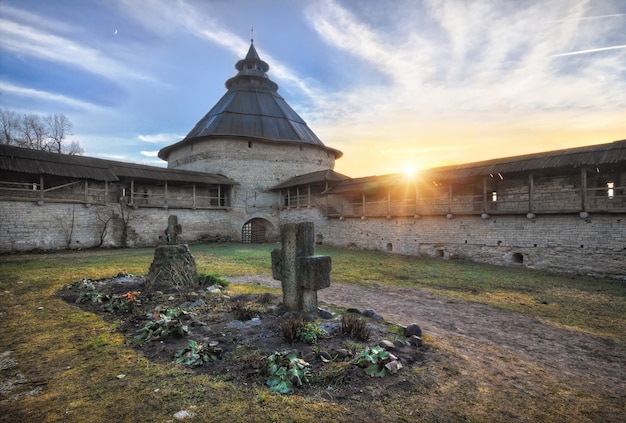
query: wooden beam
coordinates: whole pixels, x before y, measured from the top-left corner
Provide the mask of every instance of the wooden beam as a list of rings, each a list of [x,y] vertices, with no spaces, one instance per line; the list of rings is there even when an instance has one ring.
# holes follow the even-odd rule
[[[168,184],[166,180],[164,188],[164,206],[167,206],[168,204]]]
[[[586,211],[587,207],[587,172],[585,167],[581,167],[581,205],[582,211]]]
[[[130,201],[129,205],[132,206],[134,205],[134,178],[131,178],[131,186],[130,191],[131,189],[130,197]]]
[[[483,212],[486,212],[487,210],[487,197],[487,177],[483,176],[482,179],[483,196],[482,200]]]
[[[528,201],[529,201],[528,207],[528,211],[532,213],[534,208],[533,199],[534,201],[534,176],[533,172],[529,172],[528,178],[529,192],[529,197]]]

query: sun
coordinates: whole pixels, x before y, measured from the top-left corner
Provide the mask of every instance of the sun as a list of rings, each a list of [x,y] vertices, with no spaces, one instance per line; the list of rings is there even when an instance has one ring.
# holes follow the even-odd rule
[[[417,171],[417,167],[413,164],[409,164],[411,163],[407,164],[406,164],[403,169],[403,174],[408,178],[412,178],[416,176]]]

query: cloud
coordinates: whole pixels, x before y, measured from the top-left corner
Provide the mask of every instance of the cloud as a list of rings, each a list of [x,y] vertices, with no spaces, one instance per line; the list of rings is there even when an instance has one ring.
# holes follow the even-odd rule
[[[8,82],[0,81],[0,92],[13,94],[18,96],[34,98],[41,100],[60,103],[79,109],[93,111],[103,110],[100,107],[92,103],[86,102],[62,95],[15,85]]]
[[[179,141],[184,138],[184,135],[173,133],[157,133],[159,134],[154,134],[138,135],[137,138],[142,141],[148,143],[156,143],[160,144],[171,143]]]
[[[158,150],[154,150],[156,151],[140,151],[140,154],[147,157],[158,157]]]
[[[335,102],[341,104],[347,115],[361,122],[413,115],[413,119],[446,118],[458,121],[510,119],[521,114],[544,115],[551,111],[569,111],[577,114],[581,109],[590,111],[624,107],[626,84],[619,74],[624,71],[624,54],[616,48],[611,48],[611,56],[592,57],[576,62],[564,62],[567,58],[554,57],[582,43],[602,43],[615,30],[614,25],[583,19],[589,7],[585,2],[574,3],[567,1],[524,3],[479,1],[468,2],[428,1],[423,8],[415,2],[404,2],[396,6],[404,11],[395,26],[403,29],[404,37],[383,31],[365,21],[368,15],[356,14],[340,3],[332,0],[320,0],[312,4],[307,11],[310,24],[324,41],[334,48],[366,64],[352,68],[357,73],[362,66],[374,67],[389,77],[386,81],[372,84],[348,86],[336,95]],[[580,50],[608,53],[609,48]],[[568,18],[559,23],[554,22],[563,15]],[[606,92],[612,92],[611,99],[606,97]]]
[[[105,159],[125,162],[129,161],[129,159],[127,155],[120,154],[98,153],[100,154],[95,154],[95,157],[99,157]]]
[[[4,18],[0,18],[0,48],[13,52],[19,55],[26,55],[44,60],[67,65],[114,80],[130,78],[135,80],[154,81],[151,77],[138,72],[111,57],[110,51],[106,53],[76,41],[76,33],[69,36],[56,34],[52,31],[69,30],[67,26],[49,21],[48,25],[36,26],[38,22],[47,20],[37,15],[12,8],[11,16],[22,21],[11,20]]]

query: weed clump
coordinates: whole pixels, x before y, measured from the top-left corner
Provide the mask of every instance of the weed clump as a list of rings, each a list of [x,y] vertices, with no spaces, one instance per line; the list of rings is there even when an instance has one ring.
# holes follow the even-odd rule
[[[281,324],[281,329],[284,340],[292,345],[298,338],[298,332],[305,324],[304,320],[300,318],[296,318],[291,316]]]
[[[256,317],[265,312],[267,312],[265,308],[259,305],[251,303],[247,303],[245,304],[240,301],[237,301],[232,305],[231,310],[236,320],[245,321],[250,320]]]
[[[358,316],[351,314],[344,314],[341,319],[341,329],[343,333],[353,338],[363,341],[368,341],[371,336],[371,332],[366,323],[363,319]]]
[[[341,386],[345,385],[349,382],[351,369],[352,369],[352,363],[343,361],[345,362],[331,362],[327,364],[314,376],[313,381],[315,383],[322,386]]]
[[[210,273],[205,273],[207,274],[202,274],[198,275],[196,280],[198,284],[201,288],[208,287],[214,285],[218,285],[224,288],[228,287],[230,284],[230,282],[219,275]]]

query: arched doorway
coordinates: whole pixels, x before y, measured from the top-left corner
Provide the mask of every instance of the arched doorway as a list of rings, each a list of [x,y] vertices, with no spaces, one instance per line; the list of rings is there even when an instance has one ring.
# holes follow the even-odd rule
[[[268,235],[273,225],[268,221],[264,219],[260,218],[255,218],[248,221],[243,225],[242,230],[242,242],[247,243],[263,243],[268,241]]]

